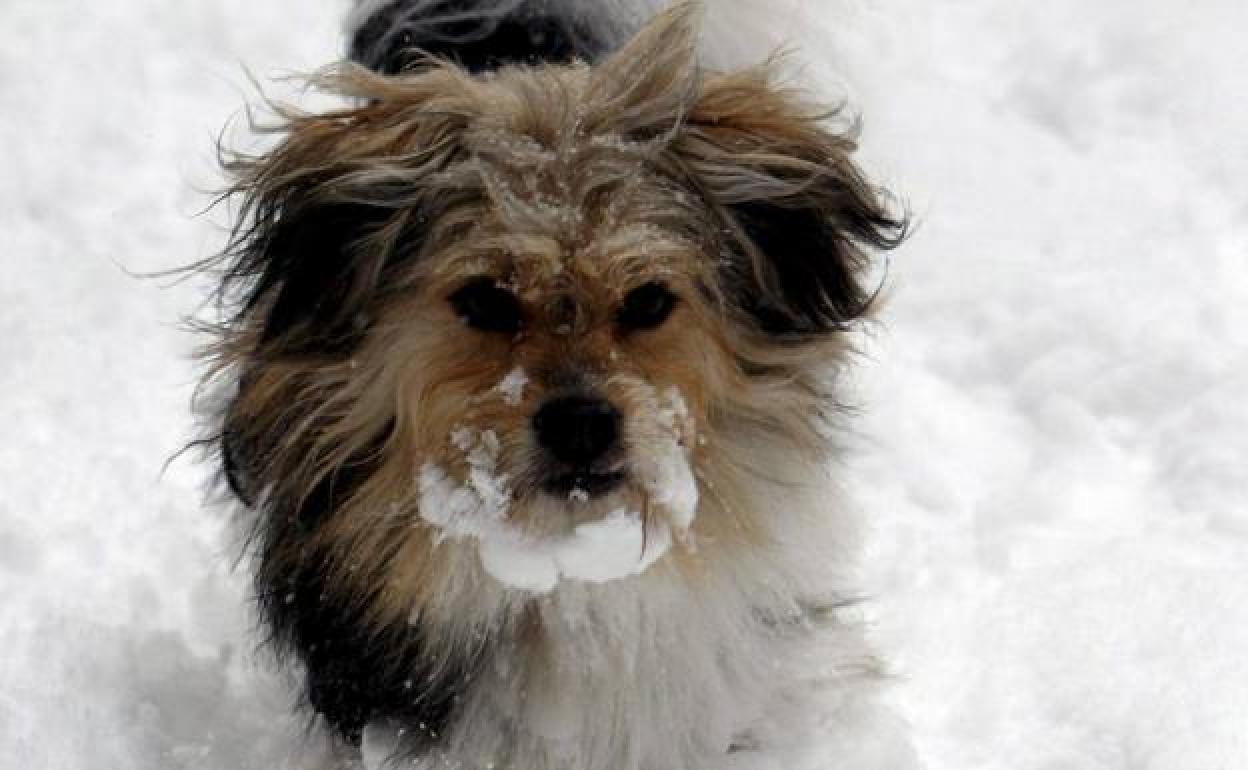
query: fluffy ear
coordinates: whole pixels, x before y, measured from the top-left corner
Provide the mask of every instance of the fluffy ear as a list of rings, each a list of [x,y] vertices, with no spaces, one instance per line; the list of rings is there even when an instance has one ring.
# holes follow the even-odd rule
[[[226,253],[222,295],[238,300],[238,312],[230,327],[236,338],[243,332],[260,356],[335,352],[350,347],[368,321],[367,312],[393,266],[418,254],[430,199],[431,178],[447,166],[458,151],[458,118],[449,112],[414,121],[422,94],[388,94],[386,80],[355,68],[326,78],[332,88],[371,98],[364,106],[322,115],[284,114],[283,139],[268,155],[227,158],[225,167],[237,177],[231,195],[241,200],[240,218]]]
[[[872,250],[895,248],[905,237],[907,223],[904,214],[891,211],[887,194],[870,184],[850,158],[855,146],[852,131],[841,134],[824,127],[829,114],[804,104],[795,94],[775,87],[768,67],[710,80],[672,148],[721,219],[727,257],[723,264],[724,280],[735,303],[755,326],[771,335],[803,336],[833,331],[867,314],[874,294],[863,285]]]
[[[699,5],[695,3],[679,3],[653,18],[628,42],[593,70],[587,93],[589,104],[583,127],[587,133],[615,133],[629,139],[644,140],[670,134],[679,124],[695,99],[699,81],[696,51]]]
[[[224,157],[224,164],[236,181],[227,196],[239,201],[238,219],[227,249],[214,263],[223,274],[218,297],[234,314],[217,330],[221,338],[213,350],[219,371],[233,370],[235,391],[224,406],[219,445],[225,479],[238,498],[250,506],[275,484],[323,484],[335,495],[348,488],[337,471],[324,479],[300,477],[304,468],[314,468],[315,427],[300,415],[318,402],[307,395],[335,383],[329,372],[359,344],[384,293],[402,282],[426,240],[428,223],[436,219],[438,208],[465,195],[461,187],[439,190],[437,178],[461,153],[458,137],[465,110],[452,109],[426,114],[419,108],[445,89],[446,71],[404,84],[352,67],[326,76],[320,83],[338,92],[367,99],[362,106],[320,115],[299,114],[279,108],[281,139],[267,155]],[[299,504],[300,515],[334,496],[328,493]],[[302,421],[305,436],[291,426]]]
[[[374,242],[396,213],[379,206],[317,199],[315,194],[304,192],[305,200],[285,202],[262,246],[264,262],[252,299],[256,302],[264,301],[266,309],[259,336],[261,346],[281,341],[283,352],[330,352],[347,346],[366,321],[360,314],[375,291],[387,262],[385,252]]]

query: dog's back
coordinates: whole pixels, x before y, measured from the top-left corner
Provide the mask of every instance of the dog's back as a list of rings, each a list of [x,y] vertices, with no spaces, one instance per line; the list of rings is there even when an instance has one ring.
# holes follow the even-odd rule
[[[638,11],[634,2],[632,11],[616,3],[583,0],[361,0],[348,18],[349,58],[375,71],[391,75],[417,65],[426,54],[448,59],[473,72],[486,71],[507,64],[533,64],[579,60],[595,63],[617,46],[635,25],[630,17]]]

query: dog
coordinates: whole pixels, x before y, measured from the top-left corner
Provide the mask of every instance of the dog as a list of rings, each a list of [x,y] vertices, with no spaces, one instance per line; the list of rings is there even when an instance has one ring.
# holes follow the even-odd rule
[[[699,65],[697,5],[675,5],[638,27],[617,6],[569,0],[365,0],[349,18],[350,60],[316,75],[315,84],[346,99],[345,107],[316,114],[280,106],[276,145],[262,155],[226,157],[238,219],[215,272],[227,311],[211,345],[208,381],[226,394],[211,419],[216,459],[247,523],[259,615],[275,649],[301,675],[306,703],[342,748],[359,747],[373,729],[390,731],[394,752],[417,767],[626,770],[717,768],[787,740],[813,692],[847,705],[874,692],[881,669],[844,606],[857,596],[852,579],[861,528],[832,478],[839,424],[838,383],[853,353],[853,327],[874,310],[873,257],[902,243],[905,213],[855,165],[853,133],[828,127],[828,111],[780,81],[773,62],[729,73]]]

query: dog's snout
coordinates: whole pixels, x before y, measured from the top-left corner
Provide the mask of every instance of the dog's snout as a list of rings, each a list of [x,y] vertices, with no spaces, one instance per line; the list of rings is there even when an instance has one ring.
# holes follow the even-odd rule
[[[620,414],[610,403],[602,399],[573,396],[559,398],[548,402],[541,407],[533,418],[533,427],[540,443],[559,461],[581,467],[587,466],[602,457],[618,440]]]

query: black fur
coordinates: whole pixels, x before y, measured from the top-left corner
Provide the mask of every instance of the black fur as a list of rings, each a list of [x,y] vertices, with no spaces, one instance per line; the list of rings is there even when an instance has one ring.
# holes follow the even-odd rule
[[[770,286],[760,287],[751,280],[744,285],[741,305],[747,308],[762,331],[775,336],[811,335],[836,330],[864,316],[874,296],[861,284],[867,258],[859,251],[858,243],[877,249],[894,249],[905,238],[906,221],[871,207],[852,205],[832,211],[818,201],[798,199],[792,200],[748,202],[731,207],[742,232],[765,258]]]
[[[358,746],[363,728],[374,719],[395,719],[417,731],[407,738],[412,749],[419,750],[435,743],[445,732],[458,699],[474,677],[481,651],[465,649],[435,653],[428,645],[418,621],[382,628],[365,618],[365,609],[376,597],[355,595],[334,581],[333,575],[342,573],[341,555],[307,546],[291,554],[291,543],[308,542],[308,535],[328,519],[375,470],[383,438],[379,437],[370,449],[321,480],[304,496],[298,484],[272,483],[263,504],[270,510],[256,535],[260,556],[256,585],[259,608],[277,654],[297,656],[304,664],[306,701],[345,742]],[[360,565],[360,570],[381,572],[395,554],[377,554],[376,564]],[[246,463],[246,457],[236,457],[234,463]]]
[[[305,325],[311,327],[298,336],[302,339],[332,345],[340,343],[350,330],[351,319],[343,317],[347,295],[358,279],[353,274],[361,271],[372,272],[376,269],[351,254],[355,245],[384,220],[386,213],[358,204],[320,205],[312,210],[287,213],[265,248],[269,260],[257,286],[258,294],[275,291],[265,324],[261,345]]]
[[[409,734],[410,747],[417,750],[436,744],[447,728],[458,700],[474,676],[479,656],[466,651],[451,660],[431,653],[418,622],[379,630],[364,619],[362,608],[336,595],[336,587],[326,582],[326,554],[309,553],[300,568],[283,577],[284,582],[268,587],[274,594],[265,602],[269,623],[288,646],[298,651],[306,670],[306,694],[309,704],[345,742],[358,746],[363,728],[374,719],[396,719],[415,732]]]
[[[309,206],[287,201],[264,242],[252,245],[263,261],[249,305],[266,298],[270,303],[260,342],[264,345],[279,338],[300,339],[298,351],[284,344],[284,353],[333,353],[350,346],[361,330],[361,318],[356,312],[377,288],[387,264],[386,256],[366,248],[366,240],[394,216],[393,210],[361,203],[323,203]]]
[[[261,421],[236,413],[236,403],[227,407],[218,446],[223,474],[235,496],[246,506],[258,508],[252,541],[258,557],[255,584],[260,614],[278,656],[296,658],[304,665],[306,701],[345,742],[358,745],[364,726],[376,719],[396,719],[418,731],[407,737],[415,751],[436,742],[452,718],[457,699],[473,676],[480,650],[431,651],[418,622],[380,629],[364,615],[373,598],[336,582],[343,572],[342,555],[302,546],[374,473],[393,425],[386,425],[365,449],[322,478],[311,478],[290,461],[288,426],[310,418],[306,411],[317,404],[303,401],[298,375],[292,375],[289,402],[275,403]],[[389,271],[419,253],[419,215],[372,203],[305,201],[316,196],[301,188],[255,203],[256,223],[239,241],[239,260],[227,278],[247,288],[238,317],[262,317],[252,368],[240,374],[239,389],[247,390],[265,366],[297,362],[313,368],[351,354],[367,325],[361,314],[386,288]],[[394,554],[382,553],[360,569],[381,574]],[[397,228],[399,235],[388,250],[375,243],[382,228]],[[298,432],[312,442],[321,429],[314,423]],[[317,448],[301,445],[293,453],[309,457]],[[363,577],[360,584],[383,586],[385,581]],[[283,451],[289,459],[273,461]]]
[[[248,470],[245,458],[251,453],[240,444],[243,440],[237,432],[227,427],[216,439],[221,462],[224,479],[235,498],[245,506],[251,507],[258,501],[252,488],[254,483]]]
[[[350,44],[349,57],[373,70],[387,74],[396,74],[410,68],[422,52],[448,59],[475,73],[496,69],[507,64],[538,64],[543,62],[596,61],[611,47],[590,29],[577,23],[566,14],[552,13],[546,3],[529,0],[519,3],[514,13],[500,18],[491,18],[479,10],[498,3],[487,0],[453,0],[420,3],[428,8],[414,24],[406,20],[413,0],[398,0],[379,11],[359,27]]]

